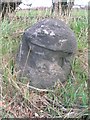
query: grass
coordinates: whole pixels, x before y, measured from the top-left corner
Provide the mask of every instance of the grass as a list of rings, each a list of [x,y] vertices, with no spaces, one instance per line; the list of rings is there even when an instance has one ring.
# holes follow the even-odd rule
[[[1,48],[0,52],[1,58],[1,66],[0,71],[2,82],[1,96],[2,96],[0,103],[1,104],[2,102],[2,118],[7,118],[7,117],[11,118],[24,117],[46,117],[44,116],[51,117],[62,117],[66,118],[71,117],[80,117],[83,115],[87,115],[88,113],[88,95],[87,84],[88,76],[86,71],[83,67],[85,63],[86,58],[82,59],[82,61],[78,58],[82,55],[84,56],[85,52],[84,54],[85,49],[88,49],[87,34],[88,23],[87,22],[87,13],[88,12],[79,10],[78,13],[76,10],[72,15],[72,20],[71,18],[69,24],[71,28],[75,32],[78,44],[78,51],[75,60],[72,65],[72,69],[71,74],[65,84],[60,83],[62,84],[55,86],[55,88],[54,93],[49,91],[48,93],[29,90],[27,87],[29,80],[26,78],[22,78],[22,79],[21,83],[18,77],[19,71],[15,71],[15,58],[23,32],[28,26],[32,26],[32,24],[36,23],[36,22],[44,17],[51,17],[51,16],[47,10],[47,12],[41,11],[35,11],[31,10],[33,11],[21,11],[17,12],[13,19],[10,24],[6,18],[0,25],[0,44]],[[83,64],[80,63],[85,62]],[[84,13],[86,14],[81,14]]]

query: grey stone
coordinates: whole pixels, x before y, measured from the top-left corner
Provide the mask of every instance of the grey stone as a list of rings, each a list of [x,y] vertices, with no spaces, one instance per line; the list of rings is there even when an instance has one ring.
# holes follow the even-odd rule
[[[17,60],[17,64],[21,70],[24,75],[29,77],[30,81],[30,85],[31,85],[38,88],[52,88],[57,81],[65,82],[67,79],[67,77],[70,73],[71,69],[71,65],[72,61],[77,49],[77,44],[75,36],[72,30],[62,21],[55,19],[51,19],[51,18],[49,19],[45,19],[26,29],[23,35],[19,50],[16,60]]]

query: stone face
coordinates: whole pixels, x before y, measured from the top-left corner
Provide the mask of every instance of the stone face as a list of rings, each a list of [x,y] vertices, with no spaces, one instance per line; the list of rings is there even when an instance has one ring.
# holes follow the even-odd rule
[[[52,88],[56,81],[60,82],[58,81],[65,82],[67,79],[67,77],[70,73],[71,67],[71,63],[76,52],[77,47],[77,43],[74,34],[70,28],[62,21],[55,19],[45,19],[37,23],[31,27],[26,29],[23,35],[19,50],[17,57],[17,64],[21,70],[24,74],[24,75],[29,77],[30,79],[30,85],[31,85],[38,88]]]

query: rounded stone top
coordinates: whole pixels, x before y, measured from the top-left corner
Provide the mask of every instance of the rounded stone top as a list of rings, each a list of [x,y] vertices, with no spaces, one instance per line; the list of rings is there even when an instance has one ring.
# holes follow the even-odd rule
[[[55,51],[59,51],[72,54],[76,52],[77,46],[77,44],[75,36],[73,32],[66,23],[60,20],[49,18],[50,19],[45,19],[35,24],[31,27],[26,29],[24,33],[24,36],[27,41],[28,42],[33,43],[31,44],[37,45],[41,47],[43,47],[47,49]]]

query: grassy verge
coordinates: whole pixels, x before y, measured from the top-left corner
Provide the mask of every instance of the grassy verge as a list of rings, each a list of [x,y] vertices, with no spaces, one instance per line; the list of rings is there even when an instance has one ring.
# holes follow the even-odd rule
[[[71,117],[80,117],[88,112],[88,100],[87,81],[88,77],[87,72],[87,65],[86,66],[85,65],[87,57],[83,56],[87,53],[87,45],[88,47],[87,40],[87,30],[88,26],[87,19],[87,14],[84,10],[85,14],[82,14],[82,11],[77,11],[73,14],[69,24],[71,28],[72,28],[76,35],[78,44],[78,51],[75,60],[72,65],[72,69],[71,74],[65,84],[56,85],[54,93],[50,92],[49,93],[43,92],[36,92],[30,89],[30,91],[27,86],[29,81],[27,78],[23,78],[21,83],[17,78],[19,71],[14,70],[15,62],[15,58],[19,45],[24,29],[33,24],[44,17],[50,17],[48,10],[47,12],[41,11],[30,11],[28,12],[20,11],[16,13],[16,14],[11,21],[12,22],[8,22],[8,20],[4,20],[4,21],[0,23],[0,41],[1,51],[0,49],[1,61],[0,76],[2,80],[2,89],[1,93],[2,98],[0,102],[0,105],[2,102],[2,107],[0,108],[2,111],[2,117],[5,118],[10,117],[8,118],[27,117],[62,117],[66,118]],[[84,69],[84,65],[86,68],[86,69]]]

